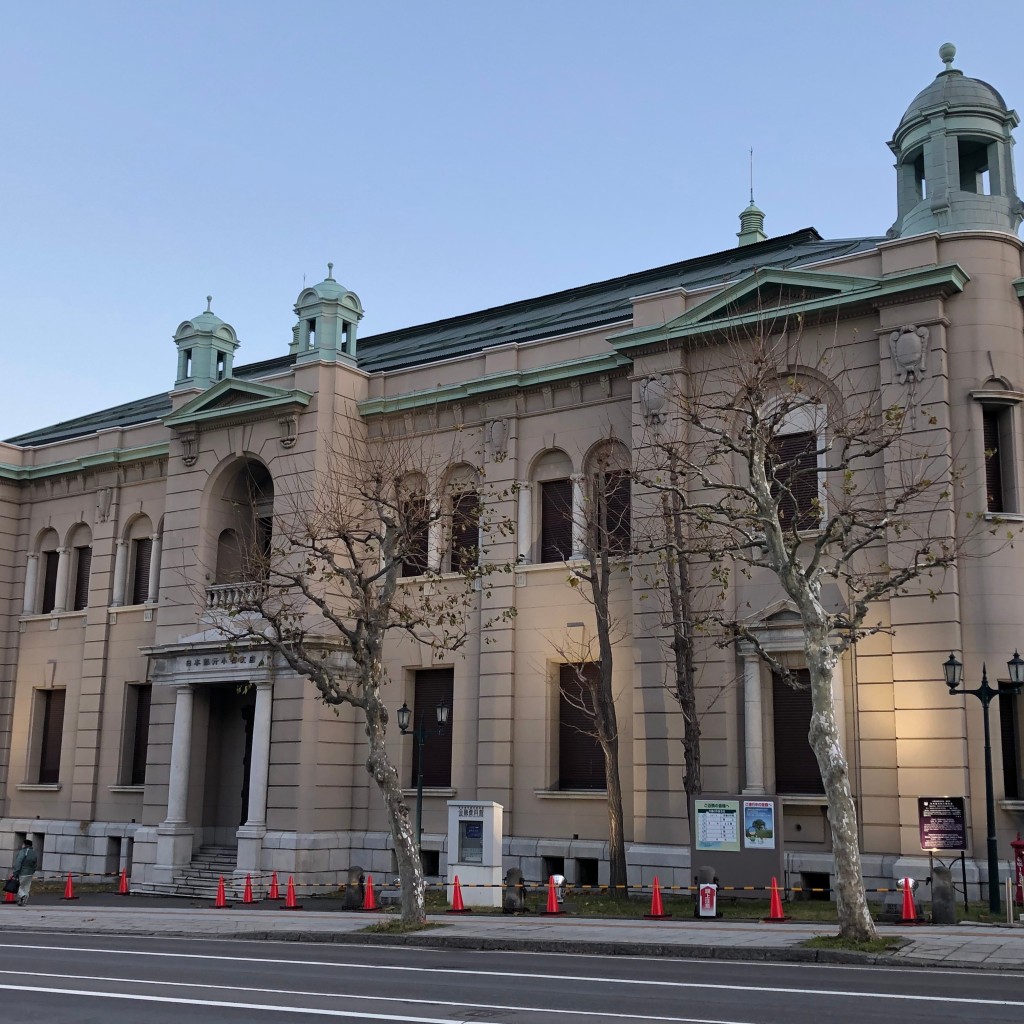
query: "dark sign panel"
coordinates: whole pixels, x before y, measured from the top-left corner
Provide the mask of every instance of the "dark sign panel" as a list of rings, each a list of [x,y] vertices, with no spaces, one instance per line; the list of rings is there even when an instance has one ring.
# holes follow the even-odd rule
[[[922,797],[918,798],[921,848],[925,850],[967,850],[967,844],[965,810],[965,799],[961,797]]]

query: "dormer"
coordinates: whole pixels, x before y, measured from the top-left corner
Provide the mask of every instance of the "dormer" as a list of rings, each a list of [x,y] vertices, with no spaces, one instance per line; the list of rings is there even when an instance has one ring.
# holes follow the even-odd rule
[[[178,351],[177,375],[174,390],[196,389],[205,390],[219,381],[231,376],[233,357],[239,345],[234,329],[214,314],[211,309],[212,297],[207,295],[207,309],[199,316],[181,323],[175,332],[174,341]]]
[[[357,295],[347,289],[333,278],[333,264],[328,262],[328,274],[324,281],[301,292],[294,306],[298,321],[293,330],[293,340],[289,350],[296,355],[296,363],[345,360],[355,361],[357,326],[363,315],[363,308]]]

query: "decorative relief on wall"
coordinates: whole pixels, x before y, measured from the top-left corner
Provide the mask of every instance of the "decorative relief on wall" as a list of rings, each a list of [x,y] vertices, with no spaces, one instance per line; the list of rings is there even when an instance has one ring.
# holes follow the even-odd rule
[[[656,375],[643,379],[640,384],[640,402],[645,425],[650,429],[656,430],[662,427],[667,423],[669,398],[671,391],[671,386],[667,377],[663,375]]]
[[[194,432],[180,434],[183,451],[182,459],[184,464],[188,467],[194,466],[198,458],[198,434]]]
[[[916,397],[916,387],[924,378],[926,374],[930,332],[927,327],[907,324],[890,333],[889,344],[893,362],[893,373],[897,383],[907,388],[907,413],[909,424],[912,428],[916,427],[917,410]]]
[[[99,522],[104,523],[109,520],[112,504],[113,490],[110,486],[100,488],[97,494],[97,516]]]
[[[289,415],[281,418],[279,422],[281,433],[280,442],[282,447],[286,449],[291,449],[296,444],[297,438],[297,416],[293,415]]]
[[[496,462],[502,462],[507,456],[507,449],[509,432],[507,419],[493,419],[487,426],[487,446],[490,457]]]

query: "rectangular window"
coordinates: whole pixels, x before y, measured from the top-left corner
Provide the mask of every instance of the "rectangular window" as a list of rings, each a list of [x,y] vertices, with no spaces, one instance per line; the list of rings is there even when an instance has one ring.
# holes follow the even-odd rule
[[[613,554],[625,554],[629,552],[631,544],[631,525],[630,521],[631,485],[629,473],[625,471],[613,471],[604,474],[603,485],[598,490],[597,501],[598,527],[606,532],[601,541],[603,549]]]
[[[1012,434],[1013,412],[1011,406],[985,405],[982,409],[983,440],[985,465],[986,509],[992,513],[1016,512],[1016,507]]]
[[[152,538],[140,538],[132,541],[132,566],[130,604],[137,605],[146,603],[149,595],[150,567],[152,552]]]
[[[429,505],[427,497],[418,496],[407,499],[403,504],[402,517],[406,535],[406,549],[402,562],[402,577],[418,576],[427,572],[429,565]]]
[[[604,755],[595,733],[592,687],[596,684],[599,667],[595,663],[582,664],[564,664],[559,667],[558,777],[557,788],[599,790],[606,789],[606,769]]]
[[[821,516],[816,506],[818,495],[817,437],[812,431],[776,436],[773,440],[772,449],[766,468],[767,475],[772,481],[772,492],[778,502],[780,523],[784,529],[814,530]]]
[[[450,721],[443,731],[439,729],[436,708],[443,700],[451,710],[453,706],[453,668],[416,671],[414,680],[413,717],[412,721],[414,729],[425,728],[423,748],[423,783],[425,787],[450,788],[452,763],[452,729]],[[413,749],[411,786],[416,786],[419,768],[419,742],[414,737]]]
[[[1010,800],[1019,800],[1024,789],[1024,780],[1022,780],[1021,713],[1017,703],[1024,698],[1018,697],[1002,697],[998,699],[1000,732],[1002,752],[1004,791],[1004,798]],[[1011,688],[1009,683],[999,683],[1000,690]]]
[[[809,673],[806,669],[790,671],[791,678],[799,685],[795,688],[784,681],[777,673],[773,673],[773,714],[776,790],[780,794],[819,794],[825,791],[817,761],[808,738],[812,707]]]
[[[124,784],[136,786],[144,785],[148,750],[148,741],[152,688],[150,684],[131,684],[125,687],[125,725],[122,764],[122,779]]]
[[[984,195],[990,194],[990,185],[988,155],[988,147],[986,143],[973,141],[960,138],[958,142],[959,174],[961,191]]]
[[[464,492],[453,497],[452,504],[450,571],[460,573],[472,570],[479,563],[479,538],[480,502],[479,495],[473,492]]]
[[[73,610],[80,611],[88,608],[90,574],[92,550],[90,546],[75,547],[75,582],[73,606]]]
[[[48,551],[43,553],[44,561],[43,588],[41,605],[40,610],[42,614],[47,614],[53,611],[56,605],[56,591],[59,556],[58,551]]]
[[[59,782],[62,739],[66,690],[37,690],[40,695],[40,754],[38,780],[38,784],[55,784]]]
[[[540,562],[545,563],[563,561],[570,558],[572,553],[572,482],[568,479],[541,482],[541,541]]]

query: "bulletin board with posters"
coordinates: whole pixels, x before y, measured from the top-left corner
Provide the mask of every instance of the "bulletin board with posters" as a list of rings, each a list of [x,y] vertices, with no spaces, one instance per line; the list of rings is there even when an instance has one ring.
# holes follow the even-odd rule
[[[691,875],[696,876],[703,867],[712,867],[720,885],[734,887],[736,891],[725,894],[763,899],[774,876],[781,888],[785,883],[783,872],[784,856],[782,837],[782,805],[778,797],[767,795],[754,796],[741,794],[693,798],[690,803],[690,831]],[[741,891],[743,886],[755,886],[755,891]]]

